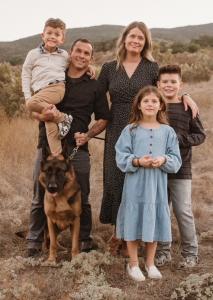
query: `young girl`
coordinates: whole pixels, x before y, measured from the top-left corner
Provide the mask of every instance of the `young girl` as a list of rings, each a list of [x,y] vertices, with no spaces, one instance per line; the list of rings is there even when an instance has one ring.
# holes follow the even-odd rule
[[[157,241],[171,241],[171,231],[170,214],[168,205],[167,190],[167,173],[176,173],[181,165],[181,159],[177,137],[173,129],[166,124],[166,119],[165,114],[166,106],[163,98],[159,91],[154,86],[147,86],[139,91],[135,98],[132,109],[130,124],[124,128],[115,146],[116,152],[116,162],[121,171],[126,173],[125,178],[122,196],[122,201],[118,212],[116,232],[118,238],[123,239],[127,242],[127,247],[130,259],[127,269],[129,276],[137,281],[141,281],[146,280],[138,264],[138,240],[146,241],[146,256],[145,269],[149,278],[159,279],[163,277],[154,264],[154,259],[157,245]]]

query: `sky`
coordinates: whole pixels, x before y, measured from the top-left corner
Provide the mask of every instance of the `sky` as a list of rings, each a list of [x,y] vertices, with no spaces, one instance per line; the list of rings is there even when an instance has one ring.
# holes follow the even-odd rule
[[[43,28],[44,23],[49,17],[60,18],[66,23],[67,28],[88,27],[96,25],[108,24],[115,25],[126,25],[135,20],[144,22],[150,28],[170,28],[191,25],[196,25],[209,23],[213,23],[213,0],[122,0],[41,0],[1,0],[0,7],[0,41],[11,41],[41,33]]]

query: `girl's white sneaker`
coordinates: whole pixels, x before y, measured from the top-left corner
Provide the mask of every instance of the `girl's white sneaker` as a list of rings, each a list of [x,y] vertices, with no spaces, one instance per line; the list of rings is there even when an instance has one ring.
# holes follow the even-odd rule
[[[136,266],[130,267],[129,263],[128,265],[127,263],[127,272],[128,274],[133,280],[138,281],[144,281],[145,279],[145,278],[142,272],[139,267],[140,266]]]
[[[148,267],[145,265],[145,268],[147,272],[149,278],[154,279],[161,279],[162,277],[162,275],[155,265]]]

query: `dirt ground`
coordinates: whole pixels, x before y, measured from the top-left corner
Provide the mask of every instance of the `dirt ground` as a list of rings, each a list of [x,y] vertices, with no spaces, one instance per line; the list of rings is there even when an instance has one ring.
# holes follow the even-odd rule
[[[177,227],[174,219],[173,224],[174,241],[172,247],[172,264],[162,268],[163,280],[157,281],[148,279],[141,283],[136,283],[129,279],[125,270],[126,259],[119,257],[112,258],[107,252],[107,243],[112,233],[111,226],[101,225],[98,220],[102,189],[102,161],[103,143],[97,140],[91,145],[92,172],[91,177],[91,202],[93,209],[93,236],[99,247],[98,251],[87,254],[80,254],[78,258],[69,263],[69,252],[59,252],[58,264],[54,267],[46,267],[41,260],[34,260],[25,258],[27,244],[24,238],[28,227],[28,220],[32,190],[31,172],[34,158],[31,157],[21,174],[13,170],[12,165],[21,166],[22,162],[16,155],[24,149],[22,148],[17,149],[9,171],[3,163],[7,156],[8,149],[1,148],[0,203],[0,300],[10,300],[14,299],[27,300],[35,300],[40,299],[44,300],[91,299],[118,299],[139,300],[170,299],[173,292],[189,274],[198,274],[213,273],[213,203],[212,199],[213,191],[213,154],[212,150],[213,144],[213,121],[212,117],[213,99],[213,79],[209,82],[191,85],[185,87],[193,96],[199,104],[201,117],[207,134],[207,140],[203,145],[194,149],[193,158],[193,206],[199,242],[199,263],[195,268],[188,270],[178,270],[177,265],[180,259],[180,246]],[[69,233],[65,231],[60,238],[60,242],[66,247],[70,249]],[[143,256],[139,260],[144,271]],[[16,234],[20,231],[24,233],[21,237]],[[181,299],[200,299],[195,297]],[[1,132],[0,140],[4,138]],[[43,259],[47,258],[45,253]]]

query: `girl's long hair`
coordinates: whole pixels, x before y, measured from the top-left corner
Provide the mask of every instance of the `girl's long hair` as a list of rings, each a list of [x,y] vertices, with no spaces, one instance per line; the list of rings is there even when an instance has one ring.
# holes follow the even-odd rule
[[[151,33],[147,26],[142,22],[141,22],[136,21],[131,23],[126,27],[125,28],[117,42],[117,51],[116,55],[117,61],[117,68],[122,65],[123,61],[125,60],[126,54],[125,41],[126,37],[130,31],[131,30],[135,28],[137,28],[144,34],[145,38],[145,43],[144,47],[141,52],[141,57],[145,57],[147,59],[151,61],[154,61],[154,59],[152,55],[152,42]]]
[[[130,120],[129,123],[135,125],[133,126],[138,126],[139,124],[143,118],[143,116],[142,112],[139,108],[140,103],[143,98],[147,95],[154,93],[159,100],[160,102],[160,109],[157,114],[156,119],[160,124],[168,124],[168,121],[166,115],[166,103],[162,95],[158,89],[156,87],[152,86],[147,86],[139,90],[133,101],[132,108],[130,116]]]

